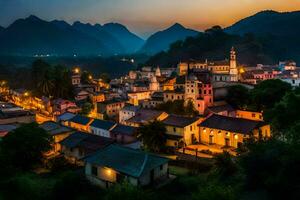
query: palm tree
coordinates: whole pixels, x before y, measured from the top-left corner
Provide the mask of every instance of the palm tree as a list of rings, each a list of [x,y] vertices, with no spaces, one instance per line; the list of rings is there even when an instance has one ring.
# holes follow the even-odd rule
[[[54,87],[53,79],[52,79],[50,71],[48,71],[44,74],[43,78],[41,78],[38,84],[38,87],[39,91],[43,94],[41,95],[50,96],[52,94],[52,90]]]

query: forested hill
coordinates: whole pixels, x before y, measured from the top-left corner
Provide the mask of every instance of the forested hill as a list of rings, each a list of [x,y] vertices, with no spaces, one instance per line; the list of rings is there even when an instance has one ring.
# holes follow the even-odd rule
[[[167,52],[162,52],[155,55],[148,60],[146,64],[149,65],[158,65],[164,67],[176,66],[178,62],[190,59],[197,59],[202,60],[206,59],[211,60],[221,60],[229,58],[229,52],[231,47],[234,46],[237,51],[238,61],[243,64],[254,65],[258,63],[273,63],[277,62],[278,57],[282,57],[280,56],[281,50],[279,49],[272,48],[271,43],[271,38],[267,38],[263,37],[258,38],[251,34],[247,34],[243,36],[236,35],[232,35],[224,32],[225,31],[218,26],[212,28],[207,30],[202,34],[195,37],[190,37],[183,41],[178,41],[172,44]]]
[[[193,38],[189,38],[184,41],[180,41],[172,44],[169,51],[157,54],[150,58],[147,64],[151,64],[165,66],[170,66],[176,64],[178,61],[191,58],[196,59],[223,59],[228,58],[228,53],[232,45],[235,46],[237,50],[239,62],[244,64],[255,65],[258,63],[273,64],[281,60],[288,60],[292,59],[300,63],[300,11],[292,12],[286,12],[282,13],[274,11],[263,11],[251,16],[243,19],[223,30],[217,26],[204,32]]]

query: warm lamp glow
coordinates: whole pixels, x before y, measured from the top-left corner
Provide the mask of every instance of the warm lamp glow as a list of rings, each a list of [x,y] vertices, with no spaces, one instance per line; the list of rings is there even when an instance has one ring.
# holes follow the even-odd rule
[[[75,68],[74,71],[75,73],[79,73],[80,71],[80,69],[79,68]]]
[[[111,169],[107,169],[107,174],[110,175],[111,175],[112,172]]]

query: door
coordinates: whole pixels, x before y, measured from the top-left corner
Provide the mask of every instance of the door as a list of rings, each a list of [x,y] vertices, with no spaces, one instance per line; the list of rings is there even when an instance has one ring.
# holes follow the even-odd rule
[[[215,136],[211,135],[209,137],[209,143],[210,145],[214,144],[213,139],[213,137]]]
[[[229,138],[225,138],[225,147],[229,147],[230,145],[230,139]]]

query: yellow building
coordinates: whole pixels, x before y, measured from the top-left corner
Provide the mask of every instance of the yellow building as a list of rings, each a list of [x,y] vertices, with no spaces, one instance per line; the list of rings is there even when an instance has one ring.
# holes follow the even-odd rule
[[[141,91],[139,92],[128,92],[129,103],[135,106],[138,106],[140,101],[143,100],[150,99],[151,97],[151,92],[149,91]]]
[[[162,82],[162,90],[165,91],[170,90],[174,90],[174,86],[176,82],[176,78],[169,78],[171,79],[167,79],[163,84]]]
[[[172,90],[168,90],[163,92],[163,101],[165,102],[179,100],[184,100],[185,96],[185,92],[182,89],[178,88],[179,89]]]
[[[48,121],[41,124],[40,123],[40,127],[46,131],[51,135],[53,139],[53,143],[51,151],[46,154],[50,155],[48,154],[58,153],[61,149],[61,147],[60,142],[70,135],[73,131],[72,129],[67,127],[51,121]]]
[[[243,110],[236,110],[236,117],[241,118],[248,119],[252,120],[263,121],[263,114],[260,112],[255,112]]]
[[[200,123],[201,119],[202,118],[194,117],[188,117],[176,115],[169,115],[166,119],[162,121],[165,125],[167,131],[166,132],[168,137],[167,142],[167,146],[170,147],[181,147],[195,143],[199,141],[199,129],[198,124]]]
[[[246,139],[253,137],[257,139],[262,138],[267,138],[271,137],[270,125],[267,124],[262,121],[253,120],[238,118],[231,117],[220,115],[212,114],[199,125],[200,131],[199,129],[200,135],[200,142],[206,144],[212,145],[216,145],[236,148],[243,144]]]
[[[69,120],[67,123],[68,126],[79,131],[88,132],[89,132],[89,126],[93,121],[93,119],[91,118],[86,117],[78,115],[76,115],[76,116]]]

